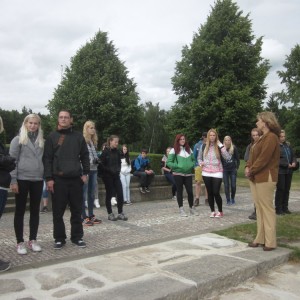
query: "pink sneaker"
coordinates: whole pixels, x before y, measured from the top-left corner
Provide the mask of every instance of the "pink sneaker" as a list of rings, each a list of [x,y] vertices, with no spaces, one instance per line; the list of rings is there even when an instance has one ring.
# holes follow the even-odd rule
[[[210,217],[210,218],[214,218],[216,215],[216,213],[215,212],[211,212]]]
[[[220,218],[224,216],[223,212],[218,212],[215,216],[216,218]]]

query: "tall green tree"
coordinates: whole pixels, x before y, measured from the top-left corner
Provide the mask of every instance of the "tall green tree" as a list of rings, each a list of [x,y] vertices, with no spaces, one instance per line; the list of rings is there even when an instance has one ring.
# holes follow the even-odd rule
[[[128,72],[123,62],[118,58],[118,54],[112,42],[108,40],[107,33],[98,31],[94,37],[81,48],[77,52],[75,56],[71,58],[71,66],[66,68],[62,81],[55,90],[53,99],[49,101],[47,106],[52,117],[56,120],[58,111],[63,108],[68,109],[73,113],[75,125],[77,129],[81,129],[85,121],[92,120],[96,122],[97,128],[100,135],[103,139],[112,134],[116,134],[120,135],[122,141],[129,143],[138,140],[142,122],[141,117],[141,108],[138,103],[139,99],[133,79],[128,78]]]
[[[243,12],[238,8],[237,4],[230,0],[217,0],[205,24],[200,26],[198,32],[194,35],[192,43],[183,47],[181,60],[176,63],[175,74],[172,79],[173,89],[178,96],[178,100],[172,109],[168,126],[176,132],[180,131],[186,134],[192,142],[196,142],[199,137],[199,132],[216,127],[221,137],[230,134],[237,145],[245,145],[249,133],[255,122],[257,112],[261,111],[263,100],[266,95],[266,87],[264,83],[269,67],[269,62],[261,57],[262,43],[262,37],[256,38],[253,34],[251,21],[248,15],[243,16]]]
[[[281,79],[281,83],[285,84],[286,89],[281,92],[282,97],[284,102],[291,105],[287,113],[287,123],[282,124],[283,128],[287,131],[287,138],[292,144],[296,150],[298,155],[300,154],[300,138],[299,134],[300,130],[300,45],[298,44],[293,48],[291,49],[291,53],[287,56],[285,62],[282,66],[286,69],[277,73]]]

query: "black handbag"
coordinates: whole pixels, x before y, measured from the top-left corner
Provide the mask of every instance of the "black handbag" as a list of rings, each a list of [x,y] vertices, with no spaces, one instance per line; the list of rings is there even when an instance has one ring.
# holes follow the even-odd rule
[[[0,154],[0,170],[7,171],[5,172],[10,172],[14,170],[16,167],[16,159],[10,156],[11,155],[4,154]]]

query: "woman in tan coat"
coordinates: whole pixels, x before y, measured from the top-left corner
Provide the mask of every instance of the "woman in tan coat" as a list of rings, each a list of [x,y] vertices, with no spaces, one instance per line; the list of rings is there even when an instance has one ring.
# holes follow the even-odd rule
[[[273,250],[277,247],[276,236],[276,216],[273,204],[274,193],[278,177],[279,160],[280,154],[279,141],[280,127],[276,118],[272,112],[262,112],[257,115],[257,128],[261,130],[263,134],[256,143],[252,146],[249,159],[247,162],[245,170],[245,175],[249,178],[251,191],[256,208],[257,218],[257,235],[253,242],[249,243],[249,247],[257,247],[262,245],[264,251],[269,251]]]

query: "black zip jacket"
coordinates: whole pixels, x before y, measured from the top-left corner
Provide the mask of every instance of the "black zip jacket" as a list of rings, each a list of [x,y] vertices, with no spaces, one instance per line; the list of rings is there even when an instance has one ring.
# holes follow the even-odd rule
[[[121,155],[120,151],[116,148],[112,149],[108,147],[106,147],[103,151],[100,156],[100,163],[98,166],[98,174],[102,176],[109,175],[118,175],[120,174],[121,166]]]
[[[73,178],[88,174],[90,170],[89,153],[84,137],[80,132],[74,131],[72,127],[71,128],[58,130],[51,133],[47,138],[45,143],[43,159],[44,165],[44,174],[47,181],[51,180],[55,177]]]

